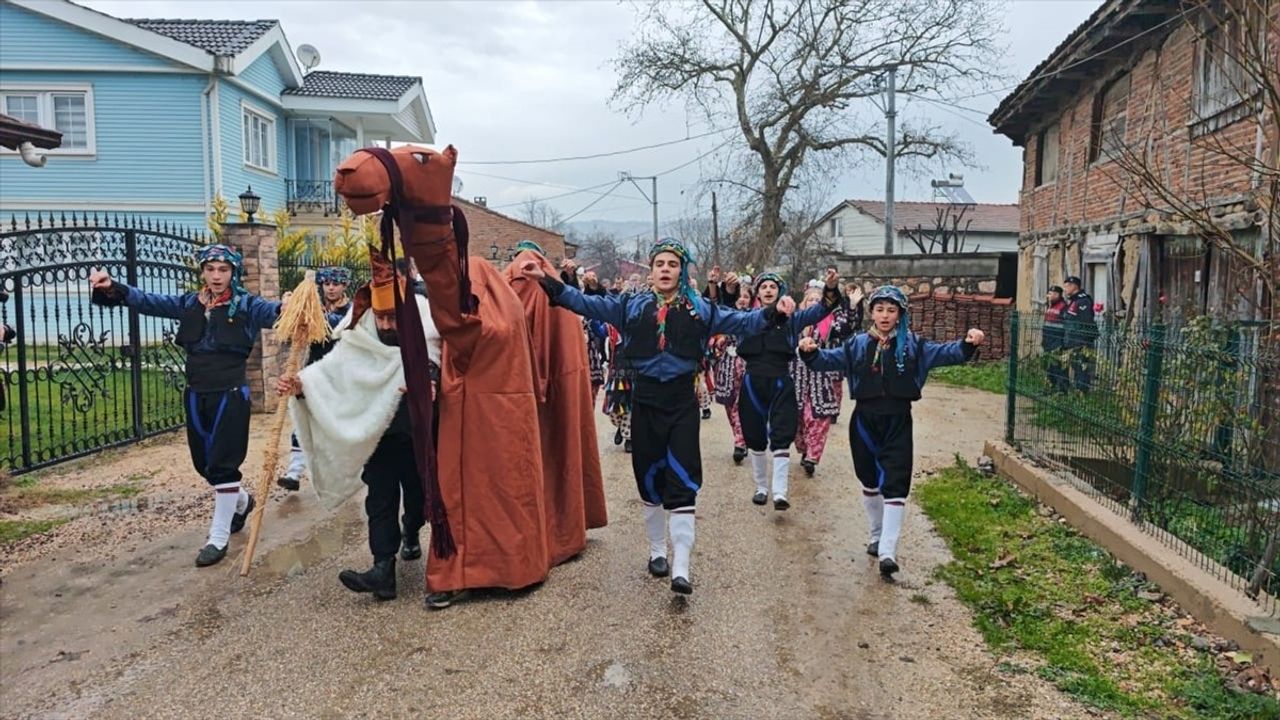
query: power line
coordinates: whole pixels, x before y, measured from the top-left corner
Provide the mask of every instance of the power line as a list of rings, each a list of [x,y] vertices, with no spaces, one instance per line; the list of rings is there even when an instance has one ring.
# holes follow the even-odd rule
[[[585,188],[574,188],[567,192],[541,198],[536,198],[539,202],[563,198],[584,193],[590,193],[603,196],[607,193],[599,192],[599,188],[615,185],[617,181],[609,181]],[[486,176],[530,184],[552,187],[572,188],[572,186],[557,185],[553,184],[519,180],[511,178],[503,178],[496,176]],[[491,209],[498,209],[523,205],[526,201],[508,203],[488,206]],[[622,196],[628,199],[641,200],[633,196],[626,195]]]
[[[583,208],[562,219],[561,223],[567,223],[575,217],[581,214],[610,195],[613,189],[615,189],[621,185],[624,181],[620,180],[615,182],[614,188],[597,198],[593,200]]]
[[[715,147],[708,151],[699,155],[691,160],[670,169],[657,173],[658,177],[668,175],[695,163],[712,154],[718,151],[735,140],[736,136],[727,139]]]
[[[936,106],[946,113],[964,121],[981,127],[987,130],[992,130],[991,126],[985,122],[976,120],[972,118],[953,111],[947,108],[953,107],[951,104],[929,98],[917,96],[911,96],[913,98]]]
[[[621,155],[683,143],[721,133],[733,128],[730,126],[712,130],[696,135],[674,140],[661,142],[627,149],[577,156],[535,159],[468,161],[459,161],[458,165],[506,165],[535,164],[587,160]]]

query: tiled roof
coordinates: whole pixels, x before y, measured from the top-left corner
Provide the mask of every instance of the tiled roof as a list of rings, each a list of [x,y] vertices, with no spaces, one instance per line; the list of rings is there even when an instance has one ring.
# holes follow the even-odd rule
[[[291,95],[378,100],[397,100],[415,85],[422,83],[419,77],[380,75],[326,71],[312,71],[305,76],[302,87],[287,89],[284,94]]]
[[[1018,204],[976,204],[966,206],[963,222],[971,220],[970,231],[978,231],[1018,233],[1020,216]],[[894,203],[894,223],[899,229],[906,228],[913,229],[919,226],[930,228],[937,226],[937,209],[949,207],[948,203],[914,202]],[[884,223],[884,201],[848,200],[848,204],[871,216],[880,222]]]
[[[127,19],[123,21],[220,56],[235,56],[246,49],[279,23],[275,20],[253,20],[249,21],[166,19]]]

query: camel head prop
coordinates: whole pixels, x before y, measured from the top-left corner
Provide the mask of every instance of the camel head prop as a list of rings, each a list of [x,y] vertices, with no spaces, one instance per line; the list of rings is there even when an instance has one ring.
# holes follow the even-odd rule
[[[389,151],[402,178],[403,198],[392,198],[392,184],[386,167],[375,155],[363,150],[352,153],[337,169],[334,182],[335,191],[344,198],[349,208],[358,215],[368,214],[382,209],[385,204],[394,200],[415,208],[448,207],[451,201],[453,177],[458,151],[451,145],[440,151],[421,146],[403,146]]]

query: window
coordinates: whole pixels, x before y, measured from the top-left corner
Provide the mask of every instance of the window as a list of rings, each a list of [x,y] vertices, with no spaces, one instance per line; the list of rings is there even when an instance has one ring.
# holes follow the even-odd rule
[[[1230,22],[1216,25],[1205,32],[1200,43],[1194,102],[1196,119],[1210,118],[1243,102],[1253,94],[1247,69],[1238,60],[1243,50],[1239,23]]]
[[[1126,74],[1111,81],[1094,98],[1093,111],[1092,134],[1090,148],[1090,162],[1105,161],[1118,157],[1123,149],[1126,124],[1127,103],[1131,78]]]
[[[1035,186],[1051,183],[1056,181],[1058,173],[1059,145],[1059,124],[1055,123],[1039,133],[1038,137],[1035,176]]]
[[[830,220],[830,236],[834,238],[842,237],[842,219],[837,217]]]
[[[246,165],[269,172],[275,172],[276,165],[275,158],[275,121],[267,114],[246,106],[242,106],[244,161]]]
[[[95,151],[92,94],[88,88],[53,89],[49,88],[31,89],[16,87],[0,87],[0,111],[23,122],[62,132],[62,146],[49,152],[60,154],[91,154]]]

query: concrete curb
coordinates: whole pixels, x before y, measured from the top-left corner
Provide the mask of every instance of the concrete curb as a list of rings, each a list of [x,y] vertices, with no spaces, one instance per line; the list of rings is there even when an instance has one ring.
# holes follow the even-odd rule
[[[1112,510],[1097,501],[1070,481],[1034,466],[1003,441],[987,441],[984,452],[993,460],[997,472],[1058,512],[1078,531],[1101,545],[1126,564],[1145,575],[1186,610],[1216,633],[1239,644],[1242,649],[1252,654],[1257,665],[1280,664],[1280,635],[1259,631],[1258,625],[1275,625],[1276,618],[1262,615],[1262,608],[1228,585]]]

